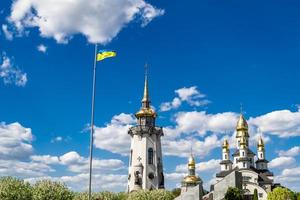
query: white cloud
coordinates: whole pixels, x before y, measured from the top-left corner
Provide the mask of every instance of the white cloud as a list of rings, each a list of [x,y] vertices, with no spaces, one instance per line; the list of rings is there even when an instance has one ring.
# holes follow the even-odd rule
[[[237,121],[238,115],[235,113],[229,112],[214,114],[208,114],[204,111],[199,112],[195,111],[191,111],[193,112],[182,112],[178,113],[175,117],[175,120],[177,124],[176,128],[179,132],[186,133],[191,133],[196,132],[200,135],[205,135],[208,131],[216,133],[224,133],[233,132],[235,128]]]
[[[0,173],[3,177],[3,175],[8,176],[17,176],[23,178],[34,177],[45,176],[47,173],[55,171],[51,167],[46,164],[42,163],[30,162],[25,162],[17,160],[12,160],[6,159],[4,160],[0,159]]]
[[[56,137],[52,139],[51,138],[51,143],[62,142],[63,141],[63,137],[59,136]]]
[[[124,191],[126,187],[127,181],[127,175],[123,174],[94,174],[92,178],[92,188],[95,192],[100,190],[105,191]],[[47,176],[36,178],[31,178],[25,179],[27,182],[34,183],[39,180],[47,179],[49,180],[62,182],[64,183],[73,190],[76,191],[87,191],[88,187],[89,174],[87,173],[83,173],[72,176],[68,176],[56,177]]]
[[[220,169],[220,164],[219,164],[221,160],[212,159],[208,161],[204,161],[196,164],[196,170],[198,174],[201,174],[201,172],[210,172],[212,173],[218,171],[219,167]],[[187,164],[183,164],[176,166],[176,167],[175,171],[179,173],[187,173],[188,169]]]
[[[207,97],[199,91],[198,90],[196,86],[194,86],[187,88],[185,87],[175,90],[175,92],[178,96],[179,97],[175,97],[171,102],[165,102],[160,105],[160,109],[162,112],[171,110],[172,109],[177,109],[183,102],[187,102],[190,106],[195,106],[199,107],[200,106],[206,105],[211,102],[203,98]]]
[[[33,161],[49,165],[62,165],[67,167],[67,168],[70,172],[79,173],[87,173],[89,170],[89,159],[81,156],[76,152],[75,151],[71,151],[59,157],[58,156],[42,155],[35,155],[30,157],[32,161]],[[125,167],[124,163],[120,160],[116,159],[93,159],[93,168],[94,172],[117,171],[125,168]]]
[[[1,59],[2,63],[0,65],[0,78],[2,78],[4,82],[4,84],[14,84],[17,86],[25,86],[27,82],[27,74],[23,72],[17,67],[14,65],[9,57],[7,57],[5,53],[3,53]]]
[[[286,151],[282,151],[282,150],[278,152],[279,156],[285,156],[294,157],[300,155],[300,146],[297,146],[293,147],[290,149]]]
[[[288,168],[283,170],[281,174],[279,176],[275,176],[275,181],[288,188],[293,190],[296,191],[300,192],[299,188],[300,182],[300,166],[293,168]]]
[[[37,46],[37,50],[43,53],[46,53],[47,49],[47,46],[43,45],[45,44],[41,44]]]
[[[258,127],[259,127],[262,132],[274,135],[281,137],[285,137],[300,136],[300,110],[293,112],[289,110],[278,110],[280,111],[275,111],[268,113],[264,115],[253,118],[250,118],[249,123]]]
[[[33,140],[33,136],[30,128],[26,128],[21,125],[17,122],[9,124],[5,124],[3,121],[1,124],[0,122],[0,159],[18,159],[25,158],[32,153],[33,149],[31,142]]]
[[[196,138],[191,138],[166,140],[162,137],[162,142],[163,154],[168,156],[187,157],[190,155],[191,147],[193,147],[193,150],[195,154],[201,157],[207,156],[210,152],[212,150],[218,147],[220,147],[221,143],[218,139],[216,135],[210,135],[212,136],[208,136],[202,141]]]
[[[66,43],[74,34],[82,34],[87,38],[89,42],[105,44],[109,42],[129,23],[135,20],[141,20],[142,26],[146,25],[155,18],[164,14],[164,10],[158,9],[143,0],[96,0],[92,1],[78,0],[71,1],[67,0],[54,0],[50,1],[32,0],[15,0],[12,6],[9,18],[9,22],[15,26],[19,32],[25,31],[23,29],[36,27],[38,28],[42,37],[53,38],[60,43]]]
[[[177,109],[182,103],[182,101],[177,97],[176,97],[170,102],[165,102],[160,105],[160,109],[162,112],[171,110],[172,109]]]
[[[5,24],[2,25],[2,30],[6,39],[11,41],[13,38],[13,33],[12,32],[8,30],[8,26]]]
[[[296,162],[295,158],[291,157],[279,157],[277,158],[276,158],[270,161],[269,166],[271,168],[280,168],[289,167],[295,163]]]
[[[31,160],[35,162],[38,162],[43,163],[48,165],[51,164],[59,164],[59,162],[60,162],[58,157],[57,156],[43,155],[41,156],[37,155],[34,155],[30,156]]]
[[[127,155],[129,151],[130,145],[130,137],[127,133],[132,124],[135,120],[133,116],[129,114],[126,114],[122,113],[118,115],[116,115],[112,118],[111,123],[108,124],[104,127],[96,127],[95,130],[95,143],[94,143],[97,148],[104,149],[114,153],[117,153],[123,155]]]

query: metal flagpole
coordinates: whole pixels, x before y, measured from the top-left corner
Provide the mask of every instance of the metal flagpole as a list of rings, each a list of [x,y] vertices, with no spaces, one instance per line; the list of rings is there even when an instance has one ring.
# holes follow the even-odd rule
[[[93,149],[94,131],[94,116],[95,98],[96,80],[96,75],[97,57],[97,52],[98,44],[96,44],[95,47],[95,56],[93,70],[93,81],[92,98],[92,103],[91,120],[90,137],[90,150],[89,167],[89,188],[88,199],[91,200],[91,194],[92,188],[91,190],[92,182],[92,165]]]

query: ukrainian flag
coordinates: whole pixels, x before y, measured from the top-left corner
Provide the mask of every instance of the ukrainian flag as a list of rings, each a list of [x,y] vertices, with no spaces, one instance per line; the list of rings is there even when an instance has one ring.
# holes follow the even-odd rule
[[[97,54],[97,61],[100,61],[110,57],[114,57],[116,56],[116,52],[114,51],[100,50],[99,50]]]

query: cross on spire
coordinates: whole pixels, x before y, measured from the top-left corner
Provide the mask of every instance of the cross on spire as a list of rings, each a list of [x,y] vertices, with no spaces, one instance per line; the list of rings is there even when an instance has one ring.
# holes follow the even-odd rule
[[[244,113],[243,107],[243,103],[240,103],[240,114],[243,115]]]

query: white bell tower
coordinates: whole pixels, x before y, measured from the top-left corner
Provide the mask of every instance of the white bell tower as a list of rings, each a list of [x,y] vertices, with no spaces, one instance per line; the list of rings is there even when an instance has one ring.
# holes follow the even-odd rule
[[[161,140],[161,136],[163,136],[163,131],[161,127],[156,127],[155,124],[156,115],[155,111],[151,108],[150,103],[148,88],[148,79],[146,73],[145,78],[144,95],[142,101],[142,106],[140,110],[135,115],[137,119],[137,125],[129,129],[128,133],[131,137],[131,146],[129,162],[128,188],[128,192],[136,191],[141,189],[146,190],[150,190],[155,189],[164,188],[164,179],[162,157]]]

